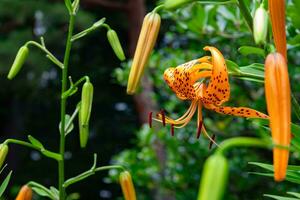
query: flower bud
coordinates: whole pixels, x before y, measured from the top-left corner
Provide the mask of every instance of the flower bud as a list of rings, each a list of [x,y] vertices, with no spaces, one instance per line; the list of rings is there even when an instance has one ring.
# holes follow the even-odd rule
[[[85,148],[86,147],[89,135],[89,127],[88,123],[87,125],[82,125],[81,120],[81,115],[78,115],[79,127],[79,134],[80,144],[81,148]]]
[[[1,168],[6,158],[8,151],[8,145],[6,144],[0,144],[0,168]]]
[[[125,56],[121,45],[117,34],[114,30],[111,29],[107,31],[107,37],[110,44],[113,50],[116,55],[121,61],[125,60]]]
[[[253,23],[253,27],[254,39],[256,44],[264,44],[266,40],[268,29],[268,15],[267,11],[262,7],[264,6],[260,6],[260,7],[256,9],[254,16]]]
[[[80,113],[81,125],[84,126],[88,125],[90,117],[92,107],[93,97],[93,86],[92,84],[89,80],[85,82],[82,88],[82,92],[81,103]]]
[[[158,14],[154,12],[150,12],[145,16],[139,37],[137,45],[132,64],[128,80],[127,89],[127,93],[130,94],[134,94],[137,88],[139,82],[143,74],[145,68],[147,64],[149,57],[156,42],[156,41],[160,27],[161,21],[159,14]]]
[[[285,11],[285,0],[268,0],[268,5],[269,9],[273,35],[274,39],[274,41],[277,52],[281,53],[284,57],[287,62],[287,47],[286,40],[285,21],[285,16],[286,18]]]
[[[290,147],[291,135],[290,125],[291,123],[291,106],[290,85],[287,66],[286,62],[283,56],[279,53],[272,53],[267,56],[265,63],[265,91],[267,107],[270,119],[270,126],[274,145],[281,145],[279,146]],[[288,149],[281,148],[274,146],[273,151],[274,178],[277,181],[281,181],[285,179],[287,167],[288,165],[289,153]]]
[[[19,192],[16,198],[16,200],[31,200],[32,198],[32,189],[26,185],[24,185]]]
[[[135,188],[134,187],[130,173],[128,171],[124,171],[120,173],[119,179],[121,186],[122,190],[125,200],[136,200]]]
[[[205,161],[203,170],[202,175],[198,197],[198,200],[218,200],[222,199],[224,191],[225,188],[227,184],[228,170],[228,164],[227,159],[222,155],[218,154],[210,156],[206,161]]]
[[[7,78],[11,80],[12,79],[15,77],[22,67],[24,63],[28,56],[29,52],[29,50],[27,46],[25,45],[26,46],[22,46],[19,50],[14,61],[12,66],[7,77]]]
[[[193,1],[191,0],[166,0],[164,4],[165,8],[168,9],[175,9],[187,3]]]

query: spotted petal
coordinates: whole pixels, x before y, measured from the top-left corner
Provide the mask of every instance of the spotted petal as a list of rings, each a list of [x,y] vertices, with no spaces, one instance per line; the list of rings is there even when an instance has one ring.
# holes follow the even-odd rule
[[[207,88],[203,95],[203,102],[209,104],[220,105],[225,102],[229,100],[230,96],[230,88],[229,84],[227,68],[226,63],[223,56],[219,50],[214,47],[207,46],[203,49],[211,52],[212,58],[212,74]]]

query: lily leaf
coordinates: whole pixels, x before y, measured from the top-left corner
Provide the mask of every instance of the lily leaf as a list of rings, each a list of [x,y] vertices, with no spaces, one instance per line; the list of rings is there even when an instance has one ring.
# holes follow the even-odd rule
[[[250,55],[252,54],[257,55],[264,57],[265,57],[265,53],[263,49],[257,47],[249,46],[241,46],[238,50],[241,54],[245,56]]]
[[[71,119],[71,116],[67,114],[65,116],[65,126],[63,127],[67,128],[65,131],[65,135],[66,135],[71,132],[74,128],[74,124],[71,122],[70,126],[69,124]],[[61,123],[60,121],[59,127],[60,133],[62,132],[61,129]]]
[[[300,200],[297,198],[286,197],[278,196],[274,195],[264,194],[264,196],[279,200]]]
[[[288,168],[286,174],[286,179],[287,181],[295,183],[300,184],[300,175],[299,170],[295,170],[297,166],[288,166]],[[274,172],[274,170],[273,165],[269,164],[254,162],[249,162],[249,164],[253,165],[258,166],[269,171]],[[273,173],[260,173],[252,172],[250,173],[264,176],[273,176]]]
[[[44,197],[48,197],[53,200],[56,200],[55,196],[53,194],[49,189],[42,185],[36,182],[32,181],[31,180],[28,184],[28,186],[32,188],[32,190],[38,194],[39,195]]]
[[[289,194],[298,198],[300,198],[300,193],[292,192],[287,192],[287,194]]]
[[[44,148],[41,142],[32,136],[30,135],[28,135],[28,139],[32,145],[35,145],[33,146],[37,147],[41,149],[45,149]]]
[[[2,183],[0,187],[0,196],[1,198],[3,194],[7,187],[10,180],[10,179],[12,172],[11,170],[8,175],[7,175],[5,179]]]

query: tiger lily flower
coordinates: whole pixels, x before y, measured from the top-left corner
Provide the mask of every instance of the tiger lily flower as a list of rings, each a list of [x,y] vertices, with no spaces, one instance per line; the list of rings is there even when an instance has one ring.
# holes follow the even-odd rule
[[[177,119],[173,119],[169,117],[165,116],[164,112],[160,112],[154,120],[161,122],[164,124],[171,124],[171,131],[175,128],[181,128],[187,125],[191,120],[196,111],[198,116],[197,123],[198,125],[197,138],[199,138],[202,131],[213,143],[214,141],[206,132],[202,117],[202,107],[223,114],[251,118],[268,118],[268,116],[251,108],[243,107],[232,107],[224,106],[222,105],[230,99],[230,88],[226,63],[224,57],[218,49],[207,45],[204,49],[206,51],[210,51],[211,56],[205,56],[201,58],[187,62],[174,68],[169,68],[164,71],[164,79],[173,92],[176,94],[179,99],[192,101],[190,106],[184,115]],[[204,80],[209,80],[207,85]]]
[[[270,117],[270,126],[273,140],[274,144],[282,146],[289,147],[291,139],[291,131],[290,127],[291,119],[291,107],[290,86],[288,72],[286,63],[284,57],[279,53],[272,53],[267,56],[265,64],[265,90],[267,106]],[[289,153],[288,149],[276,147],[273,150],[274,176],[275,181],[280,181],[284,180],[286,174],[286,170],[288,165]]]
[[[283,55],[286,61],[287,61],[287,46],[286,41],[285,22],[285,0],[268,0],[268,4],[270,13],[270,17],[272,26],[272,30],[274,39],[275,47],[276,45],[276,50]]]

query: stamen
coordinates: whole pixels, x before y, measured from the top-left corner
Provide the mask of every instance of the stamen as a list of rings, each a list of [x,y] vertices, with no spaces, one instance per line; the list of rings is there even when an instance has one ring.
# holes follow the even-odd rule
[[[203,122],[201,120],[198,125],[197,136],[196,136],[198,140],[201,134],[202,126]]]
[[[149,112],[148,117],[148,123],[150,128],[152,128],[152,116],[153,112]]]
[[[211,149],[213,144],[216,142],[212,142],[216,140],[215,139],[216,135],[214,133],[211,138],[210,144],[209,145],[209,149]]]
[[[173,138],[174,134],[174,124],[171,124],[171,135]]]
[[[166,125],[165,112],[162,108],[160,111],[160,112],[162,116],[162,121],[164,127]]]

